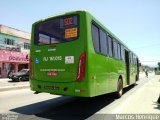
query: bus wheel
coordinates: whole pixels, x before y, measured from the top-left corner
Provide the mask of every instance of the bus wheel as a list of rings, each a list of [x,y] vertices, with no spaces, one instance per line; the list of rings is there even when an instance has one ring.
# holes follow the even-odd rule
[[[117,88],[116,97],[119,98],[122,96],[123,92],[123,81],[120,77],[118,81]]]

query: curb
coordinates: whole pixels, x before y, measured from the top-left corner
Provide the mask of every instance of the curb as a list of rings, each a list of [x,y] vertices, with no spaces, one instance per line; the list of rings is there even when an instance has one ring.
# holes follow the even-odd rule
[[[8,91],[12,90],[25,89],[29,88],[31,86],[28,85],[26,86],[13,86],[0,88],[0,92]]]

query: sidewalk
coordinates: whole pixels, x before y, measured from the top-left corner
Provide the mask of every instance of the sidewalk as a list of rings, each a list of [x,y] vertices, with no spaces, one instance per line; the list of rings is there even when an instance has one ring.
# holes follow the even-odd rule
[[[17,82],[12,82],[12,80],[7,78],[0,78],[0,92],[5,91],[18,89],[22,89],[29,88],[29,81]]]
[[[137,90],[131,95],[120,105],[119,105],[118,109],[115,110],[114,113],[127,114],[160,114],[160,104],[157,103],[158,98],[160,93],[160,75],[157,75],[147,78],[144,79],[148,81],[148,82]]]

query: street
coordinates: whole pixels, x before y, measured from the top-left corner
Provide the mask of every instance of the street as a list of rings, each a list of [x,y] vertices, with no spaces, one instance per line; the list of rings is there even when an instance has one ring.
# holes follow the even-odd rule
[[[75,119],[100,119],[104,119],[99,115],[110,114],[123,114],[127,113],[134,114],[160,114],[160,105],[156,103],[157,100],[160,93],[160,76],[153,76],[153,75],[148,78],[142,78],[137,82],[136,86],[131,86],[127,88],[125,88],[124,93],[124,95],[119,99],[115,99],[113,95],[114,94],[109,94],[96,97],[92,98],[87,98],[73,97],[65,96],[51,95],[47,93],[33,94],[35,93],[28,88],[17,90],[4,91],[0,92],[0,102],[1,104],[0,109],[0,113],[5,114],[18,114],[18,119],[28,120],[43,119],[68,119],[66,120]]]

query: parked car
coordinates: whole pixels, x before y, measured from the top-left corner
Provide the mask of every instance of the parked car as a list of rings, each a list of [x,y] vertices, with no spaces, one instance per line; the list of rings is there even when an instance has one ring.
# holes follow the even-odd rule
[[[10,77],[12,80],[13,81],[25,81],[29,80],[29,69],[22,69],[22,70],[16,73],[12,73],[10,76]]]

